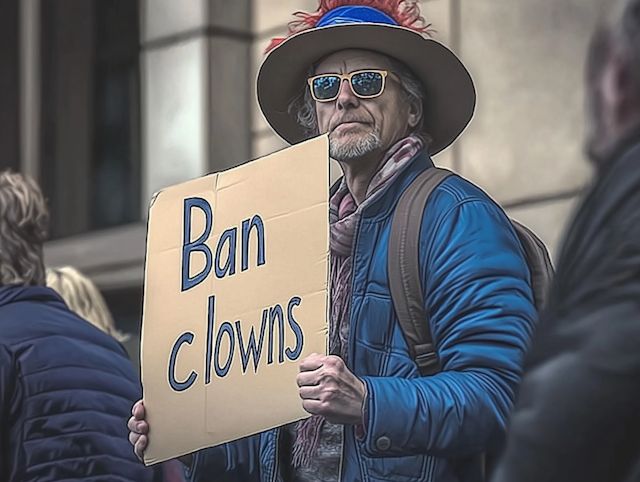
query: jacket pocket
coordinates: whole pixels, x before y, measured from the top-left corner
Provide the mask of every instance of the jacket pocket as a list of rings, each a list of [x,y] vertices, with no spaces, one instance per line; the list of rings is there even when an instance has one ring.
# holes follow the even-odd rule
[[[361,459],[368,477],[370,481],[383,482],[395,481],[402,482],[432,482],[432,478],[435,462],[434,458],[426,455],[418,456],[396,457],[372,458],[361,455]]]

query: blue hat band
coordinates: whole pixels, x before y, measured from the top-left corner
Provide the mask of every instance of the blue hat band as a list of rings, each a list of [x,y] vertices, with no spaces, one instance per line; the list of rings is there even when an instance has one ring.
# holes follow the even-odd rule
[[[375,23],[393,25],[399,25],[393,19],[384,13],[372,7],[366,6],[342,6],[334,9],[325,14],[317,23],[316,28],[334,25],[350,23]]]

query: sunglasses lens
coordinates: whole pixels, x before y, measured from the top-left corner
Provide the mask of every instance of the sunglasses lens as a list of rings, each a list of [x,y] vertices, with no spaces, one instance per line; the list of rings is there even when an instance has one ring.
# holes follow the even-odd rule
[[[312,86],[315,97],[320,100],[324,100],[333,98],[337,96],[341,85],[341,82],[339,77],[332,75],[325,75],[317,78],[313,80]]]
[[[383,86],[383,77],[381,73],[377,72],[360,72],[352,77],[352,85],[356,94],[363,96],[372,96],[380,94]]]

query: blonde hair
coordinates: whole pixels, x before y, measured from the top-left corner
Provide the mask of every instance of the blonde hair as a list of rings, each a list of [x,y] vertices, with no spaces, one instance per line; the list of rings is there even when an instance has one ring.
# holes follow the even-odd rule
[[[45,284],[45,270],[43,258],[43,245],[47,235],[49,224],[49,215],[45,199],[38,185],[29,177],[9,171],[1,171],[0,176],[0,287],[13,284],[24,285],[37,285],[41,286]]]
[[[121,342],[125,341],[130,337],[117,330],[112,316],[104,298],[95,284],[78,270],[69,266],[57,268],[47,268],[46,273],[46,285],[60,294],[70,309],[92,324]]]

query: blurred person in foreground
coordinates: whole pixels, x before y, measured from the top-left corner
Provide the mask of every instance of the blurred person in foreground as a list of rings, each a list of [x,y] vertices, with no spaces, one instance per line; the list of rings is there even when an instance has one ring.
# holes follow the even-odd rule
[[[112,315],[103,296],[95,283],[76,268],[69,266],[46,269],[46,285],[56,291],[63,299],[69,308],[81,317],[118,341],[123,344],[130,339],[129,335],[118,330]],[[170,460],[161,464],[164,475],[164,482],[184,482],[184,475],[182,465],[178,460]]]
[[[30,179],[12,172],[0,172],[0,481],[5,482],[42,482],[72,480],[149,482],[162,480],[162,469],[147,469],[130,451],[125,423],[130,414],[130,407],[141,395],[140,382],[123,347],[113,338],[81,318],[70,309],[55,291],[47,287],[43,259],[43,244],[47,235],[49,219],[46,203],[38,186]]]
[[[557,277],[551,291],[547,309],[542,313],[539,328],[528,359],[524,380],[510,430],[505,454],[494,475],[493,482],[611,482],[640,481],[640,0],[618,2],[592,37],[587,64],[587,89],[589,101],[591,131],[587,143],[589,156],[595,168],[595,180],[570,225],[558,260]]]

